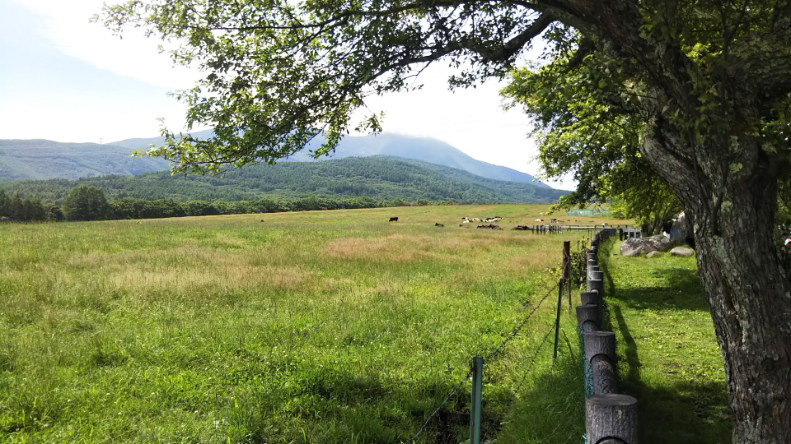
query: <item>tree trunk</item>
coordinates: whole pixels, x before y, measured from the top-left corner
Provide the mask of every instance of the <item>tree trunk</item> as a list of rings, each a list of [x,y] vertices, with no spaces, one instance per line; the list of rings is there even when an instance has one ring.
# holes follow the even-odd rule
[[[791,435],[791,283],[781,267],[773,239],[777,192],[777,176],[758,142],[748,136],[714,135],[706,139],[686,140],[659,116],[647,134],[642,151],[660,174],[679,195],[693,224],[699,273],[709,300],[715,330],[724,360],[730,404],[734,422],[733,443],[788,443]],[[713,146],[724,142],[725,146]]]

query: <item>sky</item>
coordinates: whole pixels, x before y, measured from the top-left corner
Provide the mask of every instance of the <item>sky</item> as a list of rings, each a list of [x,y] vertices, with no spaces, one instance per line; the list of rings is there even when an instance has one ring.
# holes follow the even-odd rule
[[[64,142],[85,142],[106,143],[129,138],[158,136],[162,118],[169,129],[176,132],[183,130],[185,107],[167,92],[192,87],[199,74],[184,67],[174,66],[167,55],[159,53],[156,41],[133,31],[125,32],[122,40],[99,24],[89,22],[90,17],[100,11],[104,0],[0,0],[0,139],[46,139]],[[384,132],[431,137],[448,143],[474,158],[542,177],[535,141],[528,137],[531,127],[527,116],[518,108],[505,110],[499,91],[506,83],[491,80],[473,89],[449,91],[446,81],[451,69],[439,64],[425,71],[418,81],[425,86],[419,91],[371,97],[366,104],[374,111],[385,111]],[[543,180],[556,188],[574,189],[573,179]]]

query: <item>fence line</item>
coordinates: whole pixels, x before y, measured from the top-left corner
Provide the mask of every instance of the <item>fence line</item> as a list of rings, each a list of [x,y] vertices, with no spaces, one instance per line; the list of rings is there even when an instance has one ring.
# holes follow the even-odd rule
[[[583,274],[582,261],[573,261],[574,256],[578,258],[585,255],[585,239],[578,243],[576,252],[572,254],[570,250],[570,241],[564,241],[563,260],[561,268],[562,275],[559,281],[549,289],[533,307],[519,325],[515,327],[495,349],[483,356],[474,356],[472,365],[463,379],[452,388],[424,421],[420,427],[409,440],[414,441],[421,436],[447,403],[461,391],[476,369],[476,362],[479,366],[483,363],[494,359],[500,355],[508,344],[517,336],[528,323],[533,316],[555,290],[559,291],[558,311],[561,304],[564,285],[568,285],[570,309],[572,286]],[[517,390],[522,386],[536,361],[553,328],[556,330],[555,348],[558,342],[557,335],[559,326],[556,322],[551,324],[543,338],[534,349],[521,380],[517,386]],[[477,411],[480,416],[480,394],[477,395],[473,387],[472,397],[470,431],[477,430],[474,426],[475,419],[473,417]],[[562,227],[558,226],[554,229],[542,228],[538,226],[523,228],[542,234],[554,234],[562,231]],[[601,228],[597,226],[586,227],[581,226],[577,227],[568,227],[569,230],[587,230],[591,232]],[[527,308],[534,299],[525,300],[523,307]],[[565,332],[562,333],[571,352],[571,347]],[[470,436],[472,443],[480,436]]]
[[[603,441],[630,444],[637,444],[637,400],[631,396],[618,393],[615,352],[615,337],[613,332],[601,330],[604,300],[603,274],[598,267],[598,255],[600,242],[607,242],[609,238],[616,235],[616,229],[605,229],[596,233],[587,254],[587,292],[580,293],[581,305],[576,307],[585,392],[586,434],[582,437],[585,443],[598,444]],[[618,230],[618,237],[623,240],[624,230]]]

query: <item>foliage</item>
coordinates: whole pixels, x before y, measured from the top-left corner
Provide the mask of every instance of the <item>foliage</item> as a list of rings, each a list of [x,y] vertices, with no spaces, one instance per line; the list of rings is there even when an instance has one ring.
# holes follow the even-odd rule
[[[373,114],[351,123],[352,111],[363,106],[366,95],[416,88],[410,81],[415,74],[411,65],[424,66],[441,57],[449,57],[458,66],[466,58],[475,68],[453,78],[454,85],[470,85],[483,76],[502,75],[519,50],[550,23],[544,18],[529,27],[534,11],[507,3],[471,4],[442,2],[391,3],[378,1],[354,2],[321,1],[296,3],[279,0],[257,2],[219,1],[215,2],[154,0],[146,2],[133,1],[117,6],[107,6],[99,19],[119,33],[128,25],[140,26],[170,42],[174,61],[198,65],[207,73],[194,88],[177,93],[177,97],[188,105],[187,124],[203,124],[214,128],[214,137],[208,140],[181,137],[163,129],[167,142],[152,153],[175,161],[177,169],[213,169],[229,164],[241,165],[261,159],[269,163],[297,151],[322,131],[327,140],[315,154],[327,153],[351,128],[380,130],[380,116]],[[517,32],[522,34],[503,46],[502,39]]]
[[[611,206],[611,213],[617,217],[634,219],[644,233],[658,234],[662,232],[663,225],[670,221],[683,210],[682,205],[674,193],[654,175],[645,173],[643,184],[633,184],[618,195],[614,196],[615,200]]]
[[[48,203],[42,203],[42,201],[34,197],[23,197],[18,193],[12,196],[7,195],[4,190],[0,189],[0,221],[28,222],[55,221],[64,219],[62,213],[58,207]]]
[[[587,56],[589,63],[577,65],[572,48],[582,46],[582,37],[569,31],[548,34],[554,38],[549,52],[552,62],[536,70],[524,69],[513,72],[511,82],[502,92],[503,96],[511,100],[511,106],[522,105],[536,126],[533,134],[538,137],[540,152],[539,158],[549,177],[561,177],[571,172],[578,184],[576,191],[562,198],[559,207],[581,206],[595,200],[613,200],[613,213],[625,218],[635,218],[646,232],[660,233],[662,225],[683,209],[678,198],[657,175],[640,153],[640,132],[644,130],[643,117],[622,106],[615,105],[608,95],[626,95],[630,92],[623,86],[628,80],[618,75],[617,63],[598,53]]]
[[[81,185],[71,189],[64,202],[63,207],[63,212],[68,220],[78,221],[83,220],[98,220],[107,218],[110,213],[110,209],[104,194],[102,190],[96,187],[87,185]]]

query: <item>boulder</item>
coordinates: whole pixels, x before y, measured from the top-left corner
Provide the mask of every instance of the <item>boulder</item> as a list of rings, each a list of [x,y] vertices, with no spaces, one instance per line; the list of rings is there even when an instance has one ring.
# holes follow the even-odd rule
[[[663,256],[664,253],[659,251],[653,251],[646,254],[647,259],[648,258],[659,257]]]
[[[628,238],[620,245],[620,252],[622,256],[628,257],[645,255],[652,252],[657,251],[663,252],[670,248],[670,241],[668,237],[663,235],[657,235],[645,238]]]
[[[680,246],[671,249],[670,251],[670,255],[673,256],[685,257],[689,257],[694,256],[695,252],[692,248]]]

